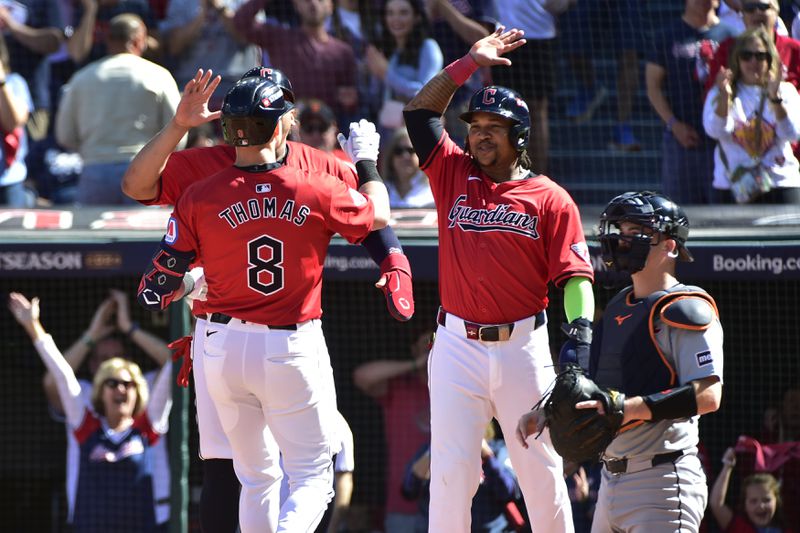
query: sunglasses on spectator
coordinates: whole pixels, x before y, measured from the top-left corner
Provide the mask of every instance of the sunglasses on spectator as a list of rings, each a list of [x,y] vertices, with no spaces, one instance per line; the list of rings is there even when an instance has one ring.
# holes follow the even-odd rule
[[[134,386],[134,382],[133,381],[114,379],[116,378],[110,378],[104,381],[104,385],[109,388],[114,389],[118,388],[122,384],[126,390]]]
[[[749,3],[742,6],[743,11],[749,13],[753,13],[758,10],[758,11],[765,12],[771,8],[772,8],[772,5],[768,3]]]
[[[413,148],[414,147],[403,146],[396,146],[393,151],[393,155],[396,156],[401,156],[405,154],[412,155],[416,154]]]
[[[770,61],[770,54],[767,52],[758,51],[742,50],[739,54],[739,59],[743,61],[749,61],[753,59],[757,59],[759,61]]]
[[[303,132],[309,133],[313,134],[314,133],[320,134],[326,132],[330,126],[324,124],[318,123],[311,124],[301,125],[301,128]]]

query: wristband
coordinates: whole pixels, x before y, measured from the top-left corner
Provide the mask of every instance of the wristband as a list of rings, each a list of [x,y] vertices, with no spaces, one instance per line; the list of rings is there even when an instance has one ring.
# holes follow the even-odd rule
[[[455,83],[460,86],[464,84],[479,67],[479,66],[469,53],[464,56],[449,64],[444,70]]]
[[[784,101],[783,100],[780,96],[776,96],[775,98],[770,97],[769,100],[771,103],[776,104],[780,104]]]
[[[667,121],[666,125],[666,129],[671,132],[672,132],[673,126],[678,122],[675,116],[673,116]]]
[[[130,328],[126,333],[126,337],[131,337],[136,330],[140,329],[139,323],[133,322]]]
[[[88,334],[84,334],[84,335],[81,340],[85,344],[86,344],[89,349],[93,349],[96,343]]]
[[[358,184],[359,188],[368,182],[375,181],[382,183],[384,183],[377,169],[377,165],[375,161],[367,160],[357,161],[356,165],[357,173],[359,180]]]

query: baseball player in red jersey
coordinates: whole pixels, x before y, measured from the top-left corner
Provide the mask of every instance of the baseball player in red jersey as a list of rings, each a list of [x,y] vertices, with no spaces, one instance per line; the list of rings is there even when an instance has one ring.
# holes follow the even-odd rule
[[[219,77],[212,78],[212,72],[199,72],[186,86],[174,118],[132,161],[123,179],[122,187],[127,194],[147,205],[175,205],[191,184],[232,165],[235,158],[235,148],[226,145],[173,152],[181,138],[189,128],[217,118],[221,113],[208,110],[208,101],[219,82]],[[200,454],[204,461],[200,511],[200,521],[205,533],[234,533],[238,522],[238,499],[239,483],[233,471],[230,445],[211,401],[205,381],[199,342],[191,346],[195,369],[194,373]],[[373,232],[361,243],[381,268],[382,275],[377,285],[385,292],[390,313],[399,320],[408,320],[414,312],[410,266],[392,229],[388,227]],[[287,141],[284,160],[287,166],[334,175],[352,187],[356,187],[358,179],[353,166],[307,145]],[[290,81],[278,70],[260,67],[247,72],[242,79],[254,76],[272,80],[283,89],[285,97],[293,103],[294,97]],[[193,306],[193,313],[197,319],[193,337],[200,340],[205,336],[206,317],[202,301],[196,300]],[[290,128],[296,112],[292,111],[281,117],[285,127]]]
[[[384,226],[389,218],[388,195],[375,168],[379,138],[372,123],[353,124],[344,148],[352,155],[359,173],[359,191],[352,189],[333,176],[284,166],[277,157],[289,131],[279,119],[291,109],[279,86],[268,80],[249,77],[237,83],[225,97],[221,114],[225,141],[236,146],[236,165],[189,187],[176,206],[160,248],[142,279],[138,293],[139,303],[150,309],[163,309],[184,291],[185,274],[192,260],[203,263],[208,290],[205,306],[208,317],[202,349],[203,369],[210,395],[231,446],[235,471],[242,485],[239,522],[242,532],[312,531],[332,498],[332,442],[336,412],[332,372],[319,319],[322,269],[330,238],[338,232],[353,243],[363,239],[372,229]],[[278,512],[281,472],[271,439],[278,442],[290,483],[290,494]]]
[[[565,310],[573,337],[567,347],[582,358],[588,357],[588,341],[584,337],[594,305],[591,288],[593,273],[577,207],[566,191],[545,176],[533,174],[526,151],[531,121],[526,103],[514,91],[501,87],[484,87],[473,96],[467,113],[460,117],[469,124],[466,152],[457,146],[443,129],[440,119],[454,93],[478,67],[510,64],[503,54],[524,44],[521,31],[500,29],[474,44],[468,54],[452,64],[426,84],[404,109],[409,134],[431,184],[439,220],[439,280],[441,304],[436,337],[428,362],[431,409],[431,466],[429,531],[470,531],[470,505],[480,479],[481,438],[488,421],[495,416],[506,435],[513,435],[521,413],[537,402],[555,377],[550,354],[546,324],[547,282],[565,287]],[[508,450],[525,499],[533,531],[552,533],[573,530],[569,499],[563,475],[561,458],[555,453],[546,431],[525,450],[520,442],[508,438]]]

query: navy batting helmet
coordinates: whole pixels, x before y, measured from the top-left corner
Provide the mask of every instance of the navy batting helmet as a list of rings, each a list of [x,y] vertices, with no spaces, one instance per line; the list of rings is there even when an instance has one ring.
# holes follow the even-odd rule
[[[492,113],[509,119],[513,122],[510,132],[511,141],[518,151],[524,150],[528,143],[530,128],[530,117],[527,105],[520,95],[511,89],[498,86],[487,86],[477,91],[470,100],[468,111],[460,115],[460,119],[470,124],[473,113],[478,112]]]
[[[682,208],[664,195],[649,191],[625,193],[616,197],[606,206],[600,218],[599,235],[604,263],[615,270],[636,273],[644,267],[652,242],[651,236],[642,234],[638,235],[622,235],[619,230],[622,222],[629,222],[646,227],[677,242],[679,259],[685,261],[693,261],[693,257],[685,245],[689,232],[689,220]],[[627,244],[620,248],[621,241]]]
[[[229,91],[223,100],[221,121],[225,143],[236,146],[254,146],[266,144],[270,140],[281,117],[291,109],[283,94],[281,88],[270,80],[252,77],[239,80]]]
[[[283,90],[285,99],[294,104],[296,101],[292,86],[290,80],[280,70],[269,67],[258,66],[247,71],[240,79],[241,80],[251,77],[261,78],[269,80],[276,84]]]

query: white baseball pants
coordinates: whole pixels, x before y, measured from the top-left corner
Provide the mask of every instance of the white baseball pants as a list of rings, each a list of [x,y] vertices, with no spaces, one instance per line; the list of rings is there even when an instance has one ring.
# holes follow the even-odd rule
[[[481,440],[487,425],[493,416],[497,419],[503,431],[513,467],[523,493],[534,533],[556,533],[573,531],[570,502],[563,476],[562,460],[550,443],[547,430],[538,439],[528,438],[529,449],[523,449],[514,436],[519,418],[531,409],[555,379],[549,348],[546,324],[534,329],[535,316],[517,321],[508,341],[488,342],[468,339],[463,320],[447,313],[445,326],[439,325],[429,361],[432,442],[429,532],[469,532],[471,523],[471,501],[478,487],[481,471]]]

